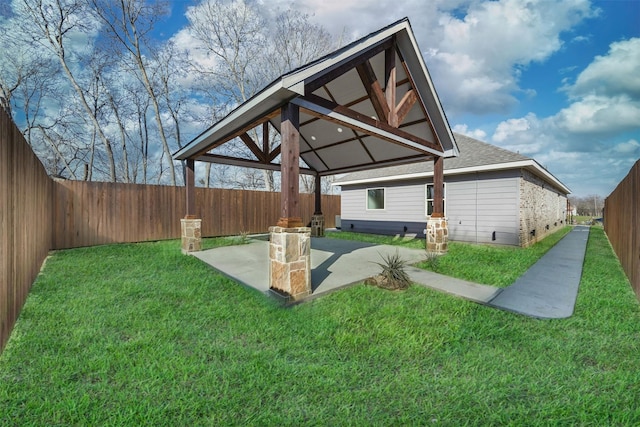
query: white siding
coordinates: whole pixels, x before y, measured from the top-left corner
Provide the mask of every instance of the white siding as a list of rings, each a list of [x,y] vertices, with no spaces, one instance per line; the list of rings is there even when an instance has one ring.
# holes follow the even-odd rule
[[[517,170],[498,173],[474,174],[445,179],[447,187],[447,210],[446,215],[449,222],[449,235],[451,240],[482,243],[519,244],[518,202],[519,188],[519,179]]]
[[[449,223],[449,239],[455,241],[519,245],[519,214],[520,170],[512,171],[494,172],[445,177],[446,188],[445,199],[445,213]],[[414,180],[384,183],[386,210],[366,211],[366,188],[380,188],[376,184],[346,186],[342,187],[342,197],[341,215],[344,229],[350,229],[353,223],[353,231],[377,232],[388,234],[399,234],[403,232],[422,233],[427,220],[425,209],[425,186],[430,180]]]
[[[425,181],[409,181],[405,183],[385,183],[385,185],[372,185],[368,186],[360,185],[343,187],[341,195],[341,216],[346,219],[370,221],[393,221],[426,222],[425,207]],[[366,210],[366,193],[368,188],[385,188],[385,210]]]

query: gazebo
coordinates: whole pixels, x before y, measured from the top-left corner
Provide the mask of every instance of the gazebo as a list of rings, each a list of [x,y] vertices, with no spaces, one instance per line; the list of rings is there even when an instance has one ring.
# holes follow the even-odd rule
[[[201,220],[195,217],[195,192],[194,167],[196,161],[281,171],[281,212],[279,221],[270,230],[270,287],[285,293],[296,300],[310,294],[310,235],[322,235],[324,223],[320,201],[320,178],[324,176],[432,159],[434,163],[434,211],[427,223],[427,251],[443,253],[447,251],[447,223],[443,213],[443,158],[459,155],[456,144],[408,20],[405,18],[360,39],[315,61],[281,76],[173,155],[175,160],[186,160],[186,214],[182,221],[182,248],[184,252],[200,250],[199,233]],[[310,174],[316,178],[316,205],[311,228],[305,227],[299,213],[299,174]],[[237,138],[252,152],[251,158],[237,157],[210,152]],[[270,149],[269,139],[270,129],[274,129],[280,134],[280,145]],[[255,141],[249,134],[262,135],[261,140]]]

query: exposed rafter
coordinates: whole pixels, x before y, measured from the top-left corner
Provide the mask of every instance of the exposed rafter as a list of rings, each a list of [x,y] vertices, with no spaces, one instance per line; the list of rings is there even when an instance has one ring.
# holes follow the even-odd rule
[[[246,133],[260,125],[265,123],[279,115],[279,109],[274,109],[266,114],[243,126],[231,132],[217,140],[213,143],[198,152],[194,157],[196,157],[214,149]]]
[[[398,123],[403,123],[404,119],[413,106],[417,102],[417,97],[414,90],[412,89],[407,91],[395,109],[396,119]]]
[[[256,157],[259,161],[263,163],[267,162],[267,156],[268,154],[261,150],[249,135],[246,132],[239,135],[240,138]]]
[[[392,46],[385,51],[385,59],[384,57],[385,65],[384,75],[385,87],[385,98],[390,110],[390,114],[387,118],[388,124],[396,128],[399,124],[397,115],[395,111],[397,83],[396,60],[396,41],[395,36],[392,39]]]
[[[421,150],[425,149],[433,154],[442,155],[443,148],[436,144],[397,128],[394,128],[386,123],[371,118],[367,116],[318,96],[312,95],[297,98],[291,101],[305,109],[308,113],[322,118],[326,120],[342,124],[353,129],[356,129],[390,142],[408,146],[409,147]]]
[[[273,138],[274,130],[281,132],[281,108],[290,103],[300,107],[298,138],[300,160],[308,165],[308,173],[327,175],[352,169],[375,168],[398,162],[411,161],[439,156],[447,157],[458,155],[456,147],[408,21],[401,20],[320,59],[283,75],[176,153],[175,159],[190,159],[278,170],[286,154],[282,146],[274,147],[282,137]],[[231,141],[242,145],[245,153],[235,160],[218,148]]]
[[[387,39],[348,61],[334,68],[327,70],[308,82],[305,82],[304,91],[306,93],[311,93],[333,80],[349,71],[365,61],[370,59],[379,53],[391,47],[393,43],[393,39]]]
[[[360,78],[368,94],[379,120],[388,121],[390,110],[387,100],[376,77],[373,69],[369,61],[365,61],[365,62],[356,66]]]
[[[265,163],[253,160],[221,155],[208,153],[205,153],[195,159],[196,161],[229,165],[243,167],[254,168],[258,169],[280,171],[281,169],[281,164]],[[300,167],[300,174],[315,175],[318,172],[307,167]]]

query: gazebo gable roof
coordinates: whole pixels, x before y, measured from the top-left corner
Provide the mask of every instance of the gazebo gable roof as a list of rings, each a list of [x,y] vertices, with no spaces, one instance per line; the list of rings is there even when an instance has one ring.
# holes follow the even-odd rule
[[[191,159],[278,170],[279,165],[274,162],[280,153],[279,148],[255,141],[246,132],[262,124],[264,138],[269,125],[280,131],[280,108],[287,103],[295,104],[300,110],[300,158],[308,165],[300,172],[326,175],[425,160],[434,156],[449,157],[458,155],[458,150],[409,23],[405,18],[311,63],[283,75],[173,155],[177,159]],[[213,149],[239,137],[249,148],[256,159],[234,158],[209,153]],[[395,75],[390,77],[391,64]]]

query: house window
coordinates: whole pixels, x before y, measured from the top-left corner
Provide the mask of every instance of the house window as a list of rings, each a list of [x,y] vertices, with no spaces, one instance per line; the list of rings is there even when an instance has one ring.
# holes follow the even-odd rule
[[[376,188],[374,189],[367,189],[367,210],[381,210],[385,209],[385,188]]]
[[[429,216],[433,213],[434,193],[434,184],[426,184],[426,215]],[[446,185],[447,184],[443,183],[443,212],[446,216]]]

